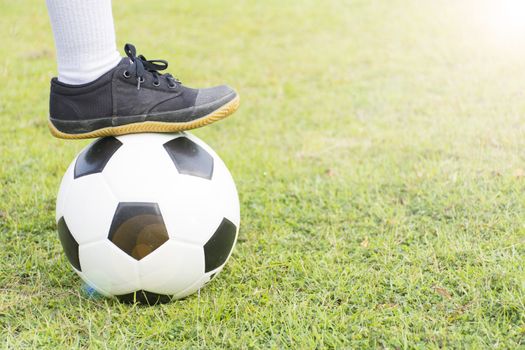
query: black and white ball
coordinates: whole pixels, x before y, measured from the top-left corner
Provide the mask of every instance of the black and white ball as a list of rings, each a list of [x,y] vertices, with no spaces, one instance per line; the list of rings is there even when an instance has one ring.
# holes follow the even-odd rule
[[[76,272],[87,284],[105,296],[115,296],[123,301],[154,304],[184,297],[197,291],[221,271],[229,257],[236,242],[240,219],[239,201],[234,182],[226,166],[213,150],[201,140],[188,133],[173,134],[138,134],[98,139],[84,149],[70,165],[62,180],[56,204],[56,215],[59,237],[67,257]]]

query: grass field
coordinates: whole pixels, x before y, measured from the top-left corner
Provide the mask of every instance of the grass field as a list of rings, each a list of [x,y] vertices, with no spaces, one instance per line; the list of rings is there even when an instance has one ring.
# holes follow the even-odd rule
[[[53,40],[44,1],[0,1],[2,49],[0,72],[0,333],[1,348],[149,348],[153,349],[210,348],[391,348],[487,348],[508,349],[525,348],[525,39],[500,33],[488,24],[492,13],[478,1],[359,0],[229,1],[113,1],[119,46],[131,41],[149,58],[169,59],[171,72],[189,86],[205,86],[226,82],[237,88],[242,98],[241,110],[228,120],[194,132],[220,153],[236,180],[241,201],[241,233],[234,254],[221,276],[198,294],[170,304],[154,307],[126,306],[112,300],[90,298],[65,258],[55,231],[54,206],[59,182],[69,162],[88,141],[63,141],[52,138],[46,126],[49,79],[56,74]]]

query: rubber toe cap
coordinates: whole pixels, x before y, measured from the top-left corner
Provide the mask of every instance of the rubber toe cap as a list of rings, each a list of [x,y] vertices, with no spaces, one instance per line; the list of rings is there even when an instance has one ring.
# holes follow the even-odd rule
[[[226,85],[217,86],[209,88],[199,89],[196,99],[195,104],[197,106],[209,104],[220,101],[224,103],[234,98],[236,94],[235,90]],[[230,97],[230,99],[227,98]]]

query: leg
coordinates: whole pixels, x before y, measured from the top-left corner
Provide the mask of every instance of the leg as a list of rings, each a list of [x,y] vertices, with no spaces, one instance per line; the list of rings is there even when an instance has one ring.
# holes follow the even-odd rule
[[[69,84],[83,84],[93,81],[116,66],[122,58],[116,48],[115,35],[111,5],[111,0],[47,0],[47,5],[55,40],[57,56],[58,72],[58,81]]]

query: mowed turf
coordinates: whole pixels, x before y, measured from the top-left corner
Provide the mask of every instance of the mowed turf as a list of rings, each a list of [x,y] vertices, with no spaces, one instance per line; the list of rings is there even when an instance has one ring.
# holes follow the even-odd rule
[[[238,244],[223,273],[198,294],[166,305],[151,307],[122,305],[115,301],[90,297],[64,257],[55,229],[54,206],[60,180],[71,159],[89,141],[65,141],[52,138],[46,126],[49,80],[56,72],[53,40],[44,1],[0,1],[2,49],[0,69],[0,343],[2,348],[149,348],[153,349],[268,348],[488,348],[511,349],[525,348],[525,50],[522,41],[496,35],[484,25],[491,12],[482,13],[478,2],[397,0],[389,1],[285,1],[113,1],[119,49],[126,42],[134,43],[146,57],[168,59],[171,72],[189,86],[207,86],[226,82],[237,88],[242,98],[240,111],[228,119],[195,132],[222,156],[236,180],[241,202],[241,229]]]

